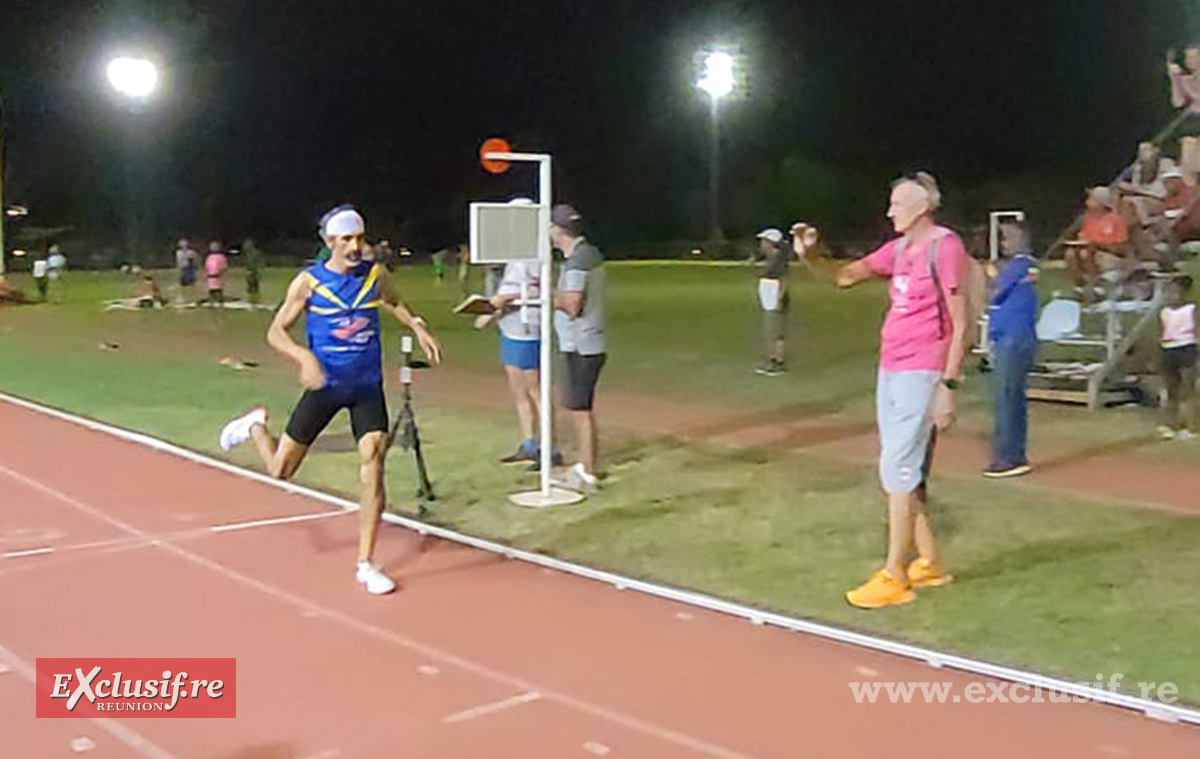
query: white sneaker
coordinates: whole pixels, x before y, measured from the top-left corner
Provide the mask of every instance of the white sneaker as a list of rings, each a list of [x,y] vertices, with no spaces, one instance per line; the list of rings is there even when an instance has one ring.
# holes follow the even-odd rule
[[[1157,428],[1161,440],[1173,440],[1176,436],[1176,431],[1172,428],[1165,425],[1162,425]]]
[[[267,419],[267,410],[263,407],[257,407],[246,414],[227,423],[220,433],[219,443],[222,450],[228,451],[250,438],[252,429],[255,424],[265,424]]]
[[[1176,440],[1191,440],[1194,436],[1187,428],[1179,430],[1176,434]]]
[[[371,594],[380,595],[392,592],[396,586],[395,582],[374,565],[367,562],[359,562],[357,567],[356,576],[357,581],[365,586],[367,592]]]

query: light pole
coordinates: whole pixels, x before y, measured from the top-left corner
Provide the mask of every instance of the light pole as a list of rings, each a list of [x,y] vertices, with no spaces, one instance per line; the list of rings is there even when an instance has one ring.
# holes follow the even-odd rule
[[[145,58],[131,57],[115,57],[107,64],[106,75],[111,87],[135,107],[148,99],[157,90],[159,79],[158,69],[153,62]],[[139,256],[142,208],[137,199],[140,184],[134,176],[135,149],[136,137],[133,125],[126,127],[126,179],[129,207],[126,211],[127,237],[126,244],[130,258],[136,260]]]
[[[720,150],[719,107],[720,100],[730,94],[735,89],[735,59],[730,53],[719,51],[711,51],[703,54],[703,70],[697,86],[708,94],[710,99],[711,141],[710,162],[710,201],[711,205],[710,234],[713,241],[724,240],[724,234],[721,228],[719,206],[719,154]]]

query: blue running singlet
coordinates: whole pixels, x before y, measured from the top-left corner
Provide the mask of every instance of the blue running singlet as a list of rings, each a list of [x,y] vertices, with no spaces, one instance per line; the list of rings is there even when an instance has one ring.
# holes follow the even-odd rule
[[[327,387],[357,387],[382,383],[382,359],[379,311],[382,304],[378,283],[379,267],[372,262],[365,261],[344,274],[333,272],[322,263],[312,265],[303,272],[309,278],[312,291],[307,304],[306,329],[310,347],[327,375]]]

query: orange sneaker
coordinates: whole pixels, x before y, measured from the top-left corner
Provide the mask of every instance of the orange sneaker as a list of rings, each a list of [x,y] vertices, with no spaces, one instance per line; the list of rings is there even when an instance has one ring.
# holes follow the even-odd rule
[[[916,596],[907,580],[903,581],[896,578],[886,568],[878,571],[864,584],[846,593],[846,601],[857,608],[872,609],[908,603],[915,600]]]
[[[913,588],[940,587],[948,584],[953,580],[953,576],[947,573],[939,566],[925,558],[918,558],[907,567],[908,578]]]

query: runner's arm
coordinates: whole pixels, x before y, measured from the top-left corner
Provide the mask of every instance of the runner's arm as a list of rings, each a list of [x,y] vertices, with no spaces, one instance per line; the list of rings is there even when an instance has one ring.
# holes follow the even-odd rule
[[[302,274],[293,279],[286,294],[284,302],[277,312],[268,331],[268,342],[275,350],[291,359],[302,367],[310,360],[315,360],[315,356],[309,350],[295,342],[288,332],[299,319],[305,308],[311,292],[309,279]]]
[[[389,312],[404,326],[411,330],[417,338],[422,350],[429,359],[435,364],[441,364],[441,347],[439,343],[429,330],[424,320],[413,314],[399,298],[396,292],[392,278],[386,267],[379,266],[379,287],[381,299]]]

